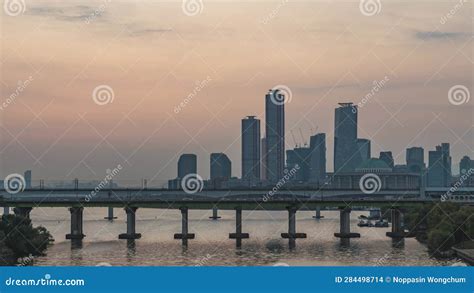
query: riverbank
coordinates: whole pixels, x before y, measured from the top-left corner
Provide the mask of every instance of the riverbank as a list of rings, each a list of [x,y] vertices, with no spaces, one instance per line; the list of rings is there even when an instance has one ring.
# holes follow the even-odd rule
[[[471,255],[471,251],[474,247],[466,249],[465,245],[471,245],[469,240],[474,238],[474,217],[471,216],[474,214],[474,207],[452,203],[438,203],[428,205],[418,208],[410,208],[405,213],[405,225],[408,230],[415,235],[416,239],[421,243],[426,244],[431,254],[440,257],[453,257],[457,252],[454,248],[461,250],[458,254],[465,255]]]
[[[467,241],[455,246],[452,248],[455,252],[458,257],[467,263],[472,266],[474,266],[474,242],[472,239],[471,241]]]
[[[3,215],[0,219],[0,266],[30,265],[35,257],[42,256],[48,247],[54,240],[50,233],[43,226],[33,227],[30,219],[14,215]]]

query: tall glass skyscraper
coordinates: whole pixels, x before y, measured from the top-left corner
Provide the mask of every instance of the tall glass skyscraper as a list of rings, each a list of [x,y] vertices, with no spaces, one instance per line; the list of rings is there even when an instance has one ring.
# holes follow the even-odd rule
[[[326,136],[324,133],[320,133],[310,137],[310,143],[311,154],[310,165],[310,182],[317,183],[322,183],[326,176]]]
[[[266,131],[265,155],[266,169],[266,180],[270,182],[276,182],[284,176],[285,160],[285,118],[284,103],[285,99],[284,95],[277,90],[269,90],[265,98],[265,108],[266,118],[265,116],[266,123],[265,127]]]
[[[197,156],[194,154],[184,154],[180,156],[178,163],[178,178],[183,179],[187,175],[192,174],[196,174],[197,172]]]
[[[432,151],[429,151],[429,156],[428,179],[428,186],[433,187],[449,187],[451,184],[452,175],[451,172],[451,164],[450,147],[449,143],[443,143],[440,145],[436,146],[436,150]]]
[[[357,107],[351,103],[339,103],[340,107],[335,109],[335,119],[334,150],[334,173],[343,172],[352,172],[360,165],[362,160],[357,143],[357,121],[358,117],[357,112]]]
[[[419,173],[421,173],[425,168],[424,153],[424,149],[421,147],[412,147],[406,149],[406,163],[407,167],[410,172]]]
[[[231,160],[230,160],[226,154],[222,153],[212,153],[210,156],[210,177],[211,181],[214,180],[227,180],[231,178],[232,166]]]
[[[241,131],[242,143],[242,179],[251,182],[255,182],[260,180],[260,174],[261,170],[260,161],[261,148],[260,145],[261,139],[260,124],[260,120],[255,118],[255,116],[249,116],[242,120],[242,127]]]

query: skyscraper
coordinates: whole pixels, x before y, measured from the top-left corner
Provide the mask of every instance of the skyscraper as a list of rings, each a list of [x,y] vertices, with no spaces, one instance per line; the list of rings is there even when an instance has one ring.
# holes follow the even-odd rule
[[[178,163],[178,178],[182,179],[183,178],[187,175],[192,174],[196,174],[197,172],[197,156],[194,154],[184,154],[180,156]]]
[[[296,170],[292,172],[287,172],[295,175],[290,179],[299,182],[309,182],[310,173],[311,149],[306,147],[298,147],[294,149],[286,151],[287,157],[287,171],[294,169]]]
[[[362,163],[370,159],[371,157],[371,141],[368,139],[357,139],[357,146],[360,154],[361,162],[359,163]]]
[[[393,155],[391,151],[381,151],[379,155],[379,159],[385,162],[389,167],[393,169],[394,167],[394,160]]]
[[[357,143],[357,107],[351,103],[339,103],[340,107],[335,109],[334,146],[334,173],[343,172],[353,172],[362,160]]]
[[[451,164],[450,149],[449,143],[443,143],[440,145],[436,146],[436,150],[433,151],[429,151],[429,157],[428,180],[428,186],[433,187],[449,187],[451,184]]]
[[[218,180],[227,180],[231,178],[231,174],[232,166],[231,162],[227,155],[223,153],[212,153],[210,156],[210,177],[211,181]]]
[[[421,147],[412,147],[406,149],[406,164],[409,171],[415,173],[420,173],[426,168],[424,160],[424,149]]]
[[[260,154],[261,150],[260,143],[261,136],[260,131],[260,120],[255,118],[255,116],[249,116],[242,120],[241,126],[242,148],[242,179],[251,182],[255,182],[260,180],[260,174],[261,170],[260,163]]]
[[[464,156],[461,160],[459,164],[460,170],[459,172],[461,176],[462,175],[467,174],[467,173],[470,169],[474,168],[474,160],[471,160],[469,156]]]
[[[264,136],[261,140],[261,145],[260,162],[261,166],[260,179],[263,181],[267,180],[266,179],[266,153],[265,155],[266,147],[266,139]]]
[[[326,136],[324,133],[320,133],[310,137],[310,143],[311,156],[310,163],[310,182],[317,183],[322,183],[326,176]]]
[[[28,170],[24,172],[25,186],[26,189],[31,189],[32,185],[32,171],[30,170]]]
[[[284,104],[285,96],[278,90],[269,90],[265,98],[266,126],[265,124],[266,134],[266,148],[265,152],[266,158],[266,179],[270,182],[276,182],[284,176],[285,152],[285,115]]]

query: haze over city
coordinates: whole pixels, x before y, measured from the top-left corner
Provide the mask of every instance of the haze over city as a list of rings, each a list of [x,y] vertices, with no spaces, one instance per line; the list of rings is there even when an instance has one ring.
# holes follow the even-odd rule
[[[181,153],[195,153],[198,157],[198,173],[209,178],[209,153],[225,152],[233,162],[232,176],[240,176],[241,163],[240,123],[242,118],[252,114],[264,121],[264,99],[268,89],[283,84],[291,89],[291,100],[286,105],[286,150],[296,146],[290,133],[294,131],[297,144],[309,143],[309,136],[319,132],[326,133],[328,172],[333,168],[334,109],[340,101],[359,104],[359,137],[371,139],[373,156],[381,151],[393,151],[396,163],[404,163],[406,147],[422,146],[426,153],[442,142],[450,143],[454,175],[462,155],[474,156],[474,109],[472,101],[456,106],[448,100],[448,92],[454,85],[464,85],[472,92],[473,72],[472,3],[468,2],[451,17],[441,21],[458,1],[438,3],[384,2],[379,14],[367,17],[359,13],[359,3],[300,2],[278,1],[267,3],[205,3],[200,13],[191,17],[183,13],[181,3],[157,3],[153,1],[140,1],[140,5],[131,3],[94,1],[89,2],[30,1],[22,16],[2,19],[1,93],[4,101],[18,90],[18,81],[31,80],[12,102],[1,110],[1,176],[30,169],[44,179],[101,178],[106,170],[121,164],[125,167],[117,179],[156,178],[163,181],[176,177],[176,163]],[[107,84],[113,91],[113,99],[102,106],[93,100],[94,88]],[[363,98],[385,79],[384,85],[364,103]]]

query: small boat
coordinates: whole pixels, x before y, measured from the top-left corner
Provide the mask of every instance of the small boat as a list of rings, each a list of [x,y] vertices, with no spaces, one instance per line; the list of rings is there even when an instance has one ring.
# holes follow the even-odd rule
[[[360,227],[370,227],[372,223],[369,221],[365,219],[361,219],[357,225]]]
[[[380,220],[375,222],[375,227],[382,228],[389,227],[389,225],[388,221],[387,221],[383,219]]]

